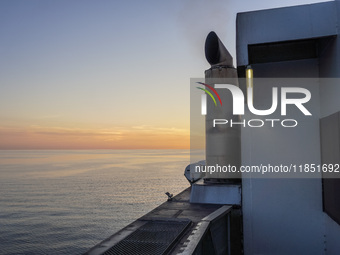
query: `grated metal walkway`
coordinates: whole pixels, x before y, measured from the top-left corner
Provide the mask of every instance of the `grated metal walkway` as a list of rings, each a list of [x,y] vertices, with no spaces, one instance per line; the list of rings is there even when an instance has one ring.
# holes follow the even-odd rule
[[[90,249],[83,255],[118,255],[122,254],[126,255],[130,255],[177,254],[183,250],[187,245],[187,240],[192,231],[194,231],[200,221],[205,217],[222,207],[222,205],[210,204],[193,204],[189,202],[191,189],[190,187],[174,197],[171,201],[167,201],[162,204],[116,233]]]
[[[106,251],[103,255],[124,255],[128,254],[145,255],[158,255],[167,253],[171,249],[173,245],[176,241],[190,224],[192,222],[189,220],[175,221],[174,220],[168,221],[162,221],[159,220],[155,221],[150,221],[145,224],[132,233],[124,239]]]

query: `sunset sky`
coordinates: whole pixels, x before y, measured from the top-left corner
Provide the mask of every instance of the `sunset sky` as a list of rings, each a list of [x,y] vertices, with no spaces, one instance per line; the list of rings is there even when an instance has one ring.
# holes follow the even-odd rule
[[[215,30],[235,58],[235,21],[237,12],[309,3],[321,1],[296,0],[246,1],[182,0],[164,1],[154,0],[146,1],[130,0],[124,1],[108,0],[0,0],[0,149],[185,149],[189,148],[190,119],[189,92],[190,78],[200,78],[209,67],[205,59],[203,49],[206,36],[211,30]]]

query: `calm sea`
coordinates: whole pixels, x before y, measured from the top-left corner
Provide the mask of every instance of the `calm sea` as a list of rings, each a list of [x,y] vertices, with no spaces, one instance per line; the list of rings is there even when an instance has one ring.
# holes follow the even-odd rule
[[[189,162],[189,150],[109,150],[75,151],[46,150],[8,151],[0,150],[0,254],[64,254],[82,254],[90,248],[163,202],[167,199],[165,192],[178,193],[190,185],[183,175],[184,169]]]

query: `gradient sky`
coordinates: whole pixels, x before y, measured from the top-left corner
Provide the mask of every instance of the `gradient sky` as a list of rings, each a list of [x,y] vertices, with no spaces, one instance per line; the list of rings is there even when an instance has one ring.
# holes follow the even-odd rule
[[[216,31],[231,53],[235,58],[235,21],[237,12],[317,2],[305,0],[238,1],[204,0],[143,1],[133,0],[0,0],[0,149],[156,149],[189,148],[189,92],[190,78],[203,77],[204,70],[210,68],[204,57],[203,47],[206,35],[212,30]]]

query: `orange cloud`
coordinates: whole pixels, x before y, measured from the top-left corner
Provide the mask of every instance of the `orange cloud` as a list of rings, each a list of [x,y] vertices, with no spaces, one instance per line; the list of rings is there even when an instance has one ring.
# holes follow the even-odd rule
[[[53,127],[31,126],[26,128],[18,128],[0,127],[0,149],[188,149],[190,137],[188,130],[173,128],[164,128],[148,126],[140,126],[125,128],[121,127],[112,129],[89,129],[71,128]]]

